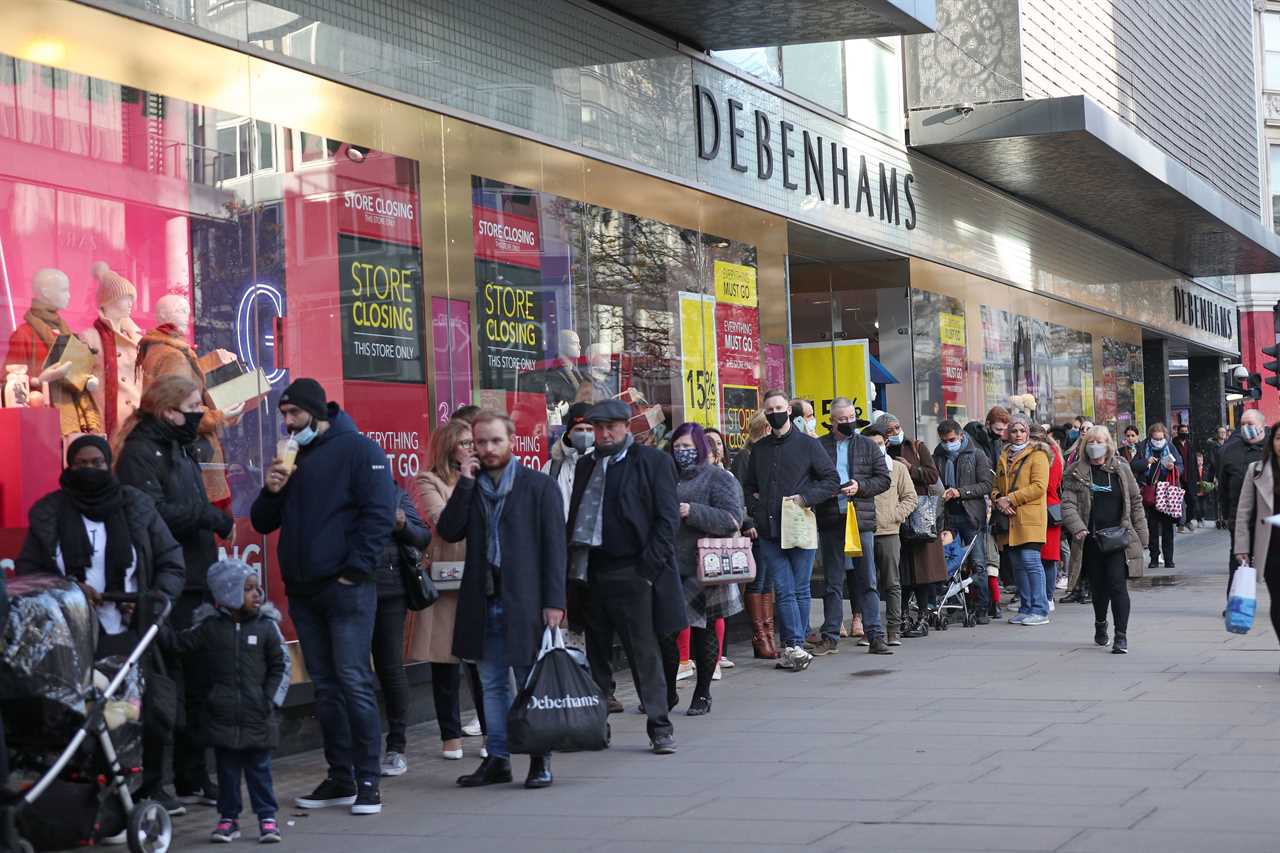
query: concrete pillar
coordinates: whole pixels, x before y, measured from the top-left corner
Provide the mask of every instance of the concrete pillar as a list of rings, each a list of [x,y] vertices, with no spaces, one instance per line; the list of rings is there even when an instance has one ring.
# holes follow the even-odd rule
[[[1143,368],[1145,388],[1145,409],[1147,426],[1159,422],[1169,426],[1169,394],[1168,345],[1165,339],[1143,339]]]
[[[1190,424],[1193,446],[1202,450],[1207,440],[1213,437],[1217,427],[1225,424],[1225,396],[1223,362],[1219,356],[1190,356],[1188,376],[1190,399]]]

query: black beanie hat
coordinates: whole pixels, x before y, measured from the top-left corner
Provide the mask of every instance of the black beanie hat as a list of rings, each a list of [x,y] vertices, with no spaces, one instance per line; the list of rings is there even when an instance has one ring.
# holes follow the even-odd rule
[[[326,393],[323,388],[316,380],[309,378],[300,378],[291,383],[280,397],[279,405],[291,404],[309,413],[318,421],[327,421],[329,417]]]
[[[577,425],[588,421],[588,414],[591,408],[590,403],[580,401],[573,404],[569,407],[565,420],[565,432],[562,440],[566,446],[570,446],[570,431]]]

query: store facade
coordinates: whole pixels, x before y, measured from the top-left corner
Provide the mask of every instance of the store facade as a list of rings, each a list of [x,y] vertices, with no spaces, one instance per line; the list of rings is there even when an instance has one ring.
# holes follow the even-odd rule
[[[129,412],[129,387],[150,382],[144,350],[160,335],[210,373],[233,362],[257,383],[246,407],[206,447],[206,480],[237,519],[235,554],[266,569],[270,596],[282,597],[269,539],[255,535],[246,517],[281,430],[274,402],[291,377],[314,376],[384,450],[402,484],[422,470],[432,429],[471,402],[509,412],[518,425],[517,453],[527,465],[544,463],[570,403],[620,395],[632,404],[637,435],[656,442],[686,419],[719,428],[735,450],[765,387],[786,386],[824,410],[835,395],[851,396],[863,412],[891,410],[929,441],[939,418],[980,418],[987,407],[1029,392],[1046,422],[1081,414],[1118,425],[1155,419],[1145,408],[1143,341],[1169,338],[1226,355],[1237,349],[1232,323],[1184,323],[1176,292],[1190,292],[1206,314],[1230,308],[1225,299],[1155,263],[907,150],[899,144],[702,59],[684,56],[678,111],[659,128],[662,156],[636,163],[343,84],[287,63],[65,0],[35,0],[7,13],[0,53],[0,349],[32,379],[42,373],[61,334],[114,339],[114,366],[102,346],[90,347],[85,369],[51,382],[46,406],[0,409],[0,441],[21,463],[5,465],[0,557],[16,552],[30,502],[55,487],[64,440],[79,431],[117,431]],[[126,309],[117,277],[137,295]]]

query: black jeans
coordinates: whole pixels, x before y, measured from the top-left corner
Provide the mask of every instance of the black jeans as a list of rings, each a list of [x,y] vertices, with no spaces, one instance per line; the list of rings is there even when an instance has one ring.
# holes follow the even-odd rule
[[[242,811],[241,784],[242,776],[248,789],[251,807],[259,820],[276,817],[278,806],[273,790],[271,767],[271,751],[263,749],[251,749],[239,750],[215,748],[215,756],[219,788],[218,804],[219,816],[223,818],[237,819]]]
[[[1145,511],[1149,533],[1149,549],[1151,562],[1156,563],[1163,552],[1164,561],[1166,566],[1174,562],[1174,551],[1173,547],[1174,529],[1177,520],[1150,507],[1144,507]]]
[[[690,655],[696,665],[696,683],[694,695],[701,697],[710,697],[710,688],[715,669],[719,661],[719,643],[713,625],[714,620],[709,619],[707,628],[690,628]],[[676,692],[676,679],[678,674],[679,656],[675,634],[661,639],[664,674],[669,694],[674,696]]]
[[[378,596],[372,644],[373,665],[383,693],[387,723],[386,751],[404,753],[406,748],[406,731],[409,700],[409,687],[403,660],[404,634],[407,607],[404,595]]]
[[[653,621],[653,587],[639,575],[633,562],[608,565],[608,558],[593,557],[589,570],[590,602],[586,620],[587,653],[592,675],[600,689],[608,695],[612,683],[612,639],[616,634],[622,642],[648,718],[647,729],[650,739],[672,734],[673,728],[669,718],[669,706],[660,645]],[[608,567],[596,564],[597,559]]]
[[[1087,574],[1091,591],[1096,622],[1107,621],[1109,604],[1114,621],[1114,633],[1120,637],[1126,634],[1130,608],[1130,601],[1127,584],[1127,566],[1126,551],[1122,549],[1105,554],[1099,551],[1093,537],[1088,535],[1083,544],[1083,570]]]
[[[463,737],[461,717],[460,691],[463,671],[465,670],[474,706],[483,732],[487,732],[483,703],[483,696],[477,667],[473,664],[438,663],[432,662],[431,670],[433,698],[442,741],[459,739]]]

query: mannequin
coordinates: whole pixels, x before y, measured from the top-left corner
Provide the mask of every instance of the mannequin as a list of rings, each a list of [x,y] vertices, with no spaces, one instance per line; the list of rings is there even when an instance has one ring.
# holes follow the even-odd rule
[[[50,403],[59,409],[62,435],[101,431],[101,420],[92,395],[99,385],[94,374],[72,374],[72,364],[65,362],[48,368],[44,366],[50,351],[59,336],[74,334],[59,313],[68,307],[71,295],[69,277],[60,270],[46,268],[37,271],[32,280],[32,305],[11,337],[5,364],[26,364],[30,374],[48,389]]]
[[[191,304],[184,295],[168,294],[157,301],[154,315],[156,327],[146,333],[139,344],[137,370],[141,374],[143,393],[156,378],[175,373],[188,377],[199,386],[207,408],[198,430],[203,441],[197,442],[205,487],[210,501],[221,508],[229,509],[231,494],[224,467],[225,459],[218,435],[224,426],[231,425],[243,409],[243,404],[225,413],[214,408],[207,392],[207,384],[194,349],[187,339],[190,327]],[[223,360],[234,360],[234,355],[224,350],[217,350]]]
[[[613,374],[612,359],[612,349],[608,344],[597,343],[589,345],[587,353],[590,375],[590,381],[589,385],[592,402],[612,398],[618,394],[617,379]]]
[[[100,261],[92,268],[97,284],[98,317],[93,325],[81,333],[81,337],[95,353],[95,375],[102,378],[93,395],[97,408],[102,415],[105,434],[110,438],[141,403],[142,385],[136,367],[142,333],[131,317],[136,298],[136,290],[133,284]]]
[[[582,353],[580,338],[577,332],[572,330],[560,330],[558,355],[555,367],[551,368],[546,375],[546,392],[549,407],[556,408],[560,404],[575,401],[584,378],[579,366]]]

